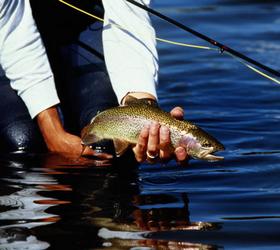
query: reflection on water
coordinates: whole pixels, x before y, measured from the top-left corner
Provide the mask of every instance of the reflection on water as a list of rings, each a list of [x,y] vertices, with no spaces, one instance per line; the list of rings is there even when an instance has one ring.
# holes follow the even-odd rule
[[[129,154],[125,159],[118,159],[113,168],[103,168],[79,164],[74,160],[64,159],[56,155],[40,156],[15,161],[3,160],[1,166],[5,173],[1,179],[1,193],[7,193],[0,197],[0,231],[1,237],[0,246],[6,249],[14,249],[18,246],[27,249],[45,249],[50,246],[55,249],[62,245],[67,248],[79,249],[83,248],[130,249],[134,247],[142,247],[166,249],[201,249],[202,245],[185,241],[168,241],[164,239],[153,240],[152,232],[186,230],[217,230],[219,226],[211,223],[201,222],[191,222],[189,216],[189,201],[186,193],[173,193],[157,194],[141,193],[138,181],[138,173],[135,162]],[[203,249],[212,249],[215,247],[208,245],[203,245]]]
[[[53,198],[44,197],[39,194],[40,191],[49,190],[40,185],[54,186],[58,184],[56,180],[51,176],[42,174],[41,172],[31,172],[28,168],[30,165],[20,161],[9,161],[1,163],[1,168],[5,168],[4,171],[9,171],[9,176],[1,178],[1,193],[5,193],[9,192],[9,195],[0,195],[0,206],[1,210],[0,217],[0,243],[1,249],[45,249],[49,247],[49,243],[38,240],[36,236],[32,235],[30,229],[35,227],[42,226],[54,223],[60,219],[57,215],[45,212],[50,207],[59,204],[67,203],[67,201],[58,200]]]

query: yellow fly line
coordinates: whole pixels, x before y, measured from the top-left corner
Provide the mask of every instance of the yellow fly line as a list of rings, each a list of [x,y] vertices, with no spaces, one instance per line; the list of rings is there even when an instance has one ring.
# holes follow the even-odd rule
[[[104,22],[104,19],[101,18],[90,13],[75,6],[69,3],[62,0],[57,0],[60,2],[80,12],[96,19],[102,22]]]
[[[260,75],[261,75],[266,78],[278,84],[280,84],[280,81],[274,77],[272,77],[265,73],[259,70],[251,65],[250,65],[246,63],[242,62],[242,63],[250,69],[259,74]]]
[[[189,44],[178,42],[173,41],[165,39],[160,38],[156,38],[156,40],[167,43],[175,45],[188,47],[200,49],[213,50],[217,50],[216,48],[212,48],[207,46],[202,46]],[[102,22],[105,20],[95,15],[77,7],[69,3],[64,1],[65,0],[57,0],[60,2],[80,12],[98,20]]]
[[[202,46],[198,45],[189,44],[178,42],[173,41],[169,40],[156,37],[156,40],[159,41],[170,44],[186,47],[196,48],[198,49],[213,50],[218,50],[218,49],[206,46]]]
[[[256,73],[274,82],[278,84],[280,84],[280,81],[278,79],[267,74],[253,66],[247,63],[235,56],[227,52],[224,52],[235,59]]]
[[[156,40],[162,42],[179,46],[188,47],[199,49],[210,50],[219,50],[219,49],[211,47],[205,46],[196,45],[183,43],[165,39],[156,37]],[[239,61],[247,67],[258,74],[278,84],[280,84],[280,82],[279,80],[275,78],[270,76],[262,71],[249,64],[248,64],[229,53],[226,54],[228,54]],[[57,0],[60,2],[78,11],[95,19],[99,21],[104,22],[104,19],[101,18],[80,8],[69,3],[63,0]]]

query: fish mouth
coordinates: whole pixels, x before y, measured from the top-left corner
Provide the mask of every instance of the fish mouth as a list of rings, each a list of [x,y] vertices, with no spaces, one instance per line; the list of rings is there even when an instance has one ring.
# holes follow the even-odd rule
[[[219,156],[217,156],[211,153],[217,152],[215,151],[218,151],[213,148],[215,147],[201,147],[199,150],[199,152],[197,156],[196,157],[196,158],[209,161],[211,162],[223,160],[224,158],[225,157]]]

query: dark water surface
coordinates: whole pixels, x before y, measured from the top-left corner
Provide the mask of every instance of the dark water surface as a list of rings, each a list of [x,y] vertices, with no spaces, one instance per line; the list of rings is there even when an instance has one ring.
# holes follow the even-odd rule
[[[195,122],[221,140],[226,147],[225,161],[216,163],[208,163],[192,160],[187,168],[178,167],[174,161],[164,166],[143,164],[137,168],[129,158],[117,162],[114,166],[107,169],[72,162],[52,156],[39,156],[22,159],[15,157],[1,159],[0,206],[0,249],[180,249],[280,249],[280,150],[279,146],[280,86],[258,75],[227,55],[222,55],[215,51],[198,50],[159,43],[160,61],[161,66],[159,92],[161,106],[167,110],[178,104],[186,109],[185,117]],[[196,1],[174,0],[156,0],[154,6],[158,10],[223,43],[273,68],[279,69],[280,8],[279,1],[268,1],[200,0]],[[159,37],[190,43],[206,45],[202,41],[173,27],[163,21],[153,19]]]

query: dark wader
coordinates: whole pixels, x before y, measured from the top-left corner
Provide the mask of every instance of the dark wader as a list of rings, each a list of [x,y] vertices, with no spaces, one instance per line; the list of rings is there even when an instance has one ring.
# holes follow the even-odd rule
[[[113,91],[105,68],[104,61],[91,53],[82,45],[78,43],[81,41],[89,45],[102,53],[101,38],[102,23],[94,23],[93,19],[82,14],[64,5],[56,0],[47,0],[43,1],[31,0],[31,4],[35,21],[43,39],[54,75],[61,104],[59,108],[62,114],[65,129],[70,132],[79,135],[82,128],[89,123],[92,117],[99,111],[118,105],[116,97]],[[14,152],[20,150],[31,152],[41,152],[46,150],[45,144],[37,126],[36,121],[31,119],[23,102],[11,88],[8,81],[5,81],[0,75],[0,111],[1,115],[0,124],[0,148],[1,152]],[[103,15],[101,6],[91,1],[84,0],[80,2],[80,8]]]

